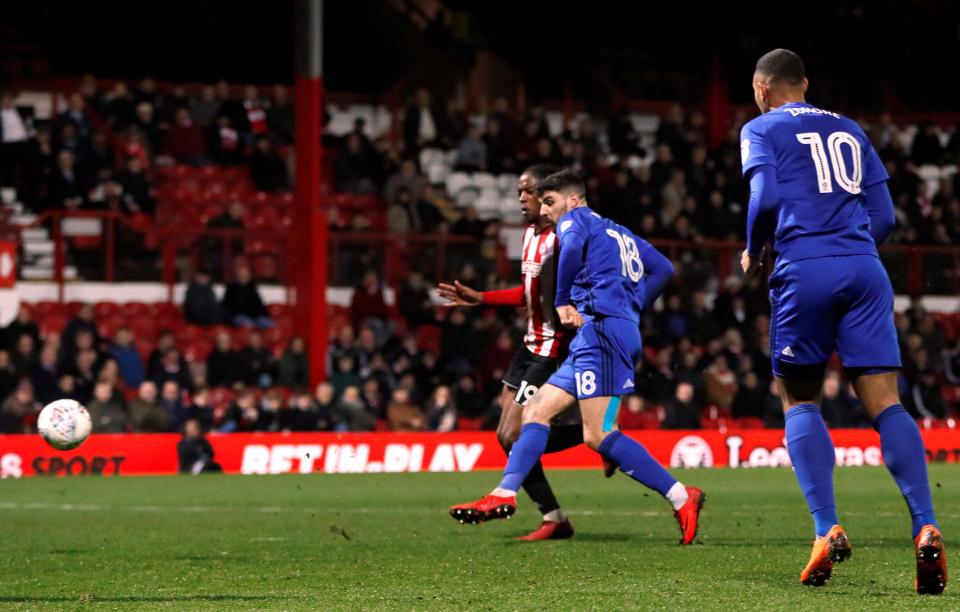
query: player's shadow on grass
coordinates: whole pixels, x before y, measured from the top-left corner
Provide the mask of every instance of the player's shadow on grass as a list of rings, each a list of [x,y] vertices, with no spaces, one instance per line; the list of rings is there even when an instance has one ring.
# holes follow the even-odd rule
[[[619,542],[626,543],[631,542],[644,541],[649,543],[663,540],[662,536],[652,536],[646,537],[633,534],[626,536],[622,533],[578,532],[573,539],[578,542],[599,542],[603,543],[612,542]],[[518,545],[524,545],[529,543],[518,541],[514,539]],[[671,540],[675,544],[675,539]]]
[[[46,603],[67,602],[84,603],[107,602],[151,603],[192,602],[246,602],[269,601],[279,599],[279,596],[266,595],[200,594],[193,595],[121,596],[74,595],[32,596],[14,596],[0,595],[0,602],[7,603]]]
[[[628,537],[621,533],[579,532],[575,535],[575,540],[589,542],[626,542],[636,539],[633,537]]]

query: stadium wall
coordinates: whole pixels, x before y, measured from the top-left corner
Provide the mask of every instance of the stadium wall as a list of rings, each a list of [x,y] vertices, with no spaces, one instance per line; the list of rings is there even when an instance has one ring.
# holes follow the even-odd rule
[[[493,431],[437,434],[357,433],[266,433],[209,435],[217,461],[228,474],[430,472],[502,470],[504,455]],[[0,435],[0,477],[14,478],[44,475],[65,476],[171,475],[178,472],[177,449],[179,434],[95,434],[78,449],[66,452],[53,451],[38,435]],[[723,467],[738,468],[761,467],[786,467],[790,465],[781,430],[673,431],[658,430],[629,432],[646,446],[658,461],[675,468]],[[840,466],[883,465],[878,435],[870,429],[833,430],[837,461]],[[954,429],[926,430],[922,431],[929,461],[941,463],[960,463],[960,437]],[[599,456],[582,445],[564,452],[544,456],[543,463],[547,469],[600,469]]]

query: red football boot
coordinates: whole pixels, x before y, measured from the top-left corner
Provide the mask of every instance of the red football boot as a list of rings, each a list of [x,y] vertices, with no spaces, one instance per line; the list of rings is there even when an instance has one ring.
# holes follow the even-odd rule
[[[917,559],[917,576],[915,586],[918,594],[927,594],[938,595],[942,593],[945,588],[947,580],[947,564],[942,537],[939,531],[933,525],[925,525],[915,540],[915,544]]]
[[[494,519],[510,518],[516,512],[516,496],[502,497],[487,495],[479,500],[465,504],[452,506],[449,510],[450,515],[460,523],[478,524]]]
[[[561,522],[555,521],[544,520],[538,528],[530,533],[517,539],[523,541],[531,541],[550,540],[567,539],[573,537],[575,531],[573,526],[568,518]]]
[[[674,516],[678,521],[681,531],[681,536],[680,545],[690,545],[694,540],[698,532],[700,514],[706,498],[705,492],[699,488],[687,486],[685,488],[688,494],[688,499],[682,507],[674,512]]]

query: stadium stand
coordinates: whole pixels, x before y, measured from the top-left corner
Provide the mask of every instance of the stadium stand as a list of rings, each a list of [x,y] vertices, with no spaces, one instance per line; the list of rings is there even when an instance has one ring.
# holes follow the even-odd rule
[[[517,313],[488,310],[454,312],[434,307],[430,295],[432,281],[455,278],[480,289],[508,286],[516,274],[510,242],[519,234],[515,186],[518,171],[533,162],[570,166],[585,174],[591,206],[654,241],[680,265],[660,308],[645,319],[646,359],[624,418],[635,427],[707,428],[783,426],[767,363],[767,301],[761,284],[731,274],[742,236],[746,189],[740,177],[737,130],[748,114],[736,114],[721,145],[708,148],[702,112],[671,105],[651,113],[593,115],[533,107],[520,115],[497,100],[489,112],[470,115],[419,90],[405,109],[358,102],[327,107],[324,181],[331,188],[331,284],[357,288],[349,304],[330,305],[329,386],[306,390],[306,356],[285,304],[267,303],[264,329],[231,327],[214,295],[207,326],[187,322],[180,304],[28,302],[0,337],[0,393],[5,432],[30,431],[39,405],[55,396],[90,401],[97,380],[109,382],[126,416],[122,430],[177,430],[188,414],[221,431],[388,429],[400,412],[404,429],[490,428],[496,424],[498,381],[519,337]],[[23,129],[3,144],[3,211],[6,230],[19,231],[23,279],[53,279],[61,256],[64,279],[170,280],[164,244],[189,260],[188,277],[206,271],[216,283],[235,281],[238,267],[251,270],[255,283],[287,283],[283,235],[292,225],[290,182],[293,110],[286,87],[273,87],[267,96],[253,86],[104,82],[87,76],[69,90],[3,96],[4,120]],[[890,172],[899,226],[883,257],[900,295],[958,295],[958,254],[949,248],[960,240],[960,129],[944,130],[934,124],[898,126],[888,114],[862,118]],[[897,315],[904,361],[901,385],[906,405],[925,428],[954,427],[960,403],[960,312],[929,312],[918,298]],[[867,427],[868,421],[839,370],[828,386],[824,414],[833,426]],[[447,387],[444,403],[434,401],[440,386]],[[139,418],[154,409],[162,419]]]

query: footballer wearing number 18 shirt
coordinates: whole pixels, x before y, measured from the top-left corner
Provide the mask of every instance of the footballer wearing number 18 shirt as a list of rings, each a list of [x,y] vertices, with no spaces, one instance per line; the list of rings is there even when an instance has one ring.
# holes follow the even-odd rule
[[[916,423],[902,406],[898,393],[899,346],[893,318],[893,288],[876,250],[894,227],[894,209],[886,183],[889,176],[859,124],[834,112],[815,107],[804,100],[808,84],[802,60],[793,52],[779,48],[759,58],[753,78],[755,101],[763,114],[744,125],[741,136],[742,171],[749,181],[751,193],[747,219],[747,246],[741,262],[745,274],[759,274],[764,244],[771,240],[776,262],[769,279],[771,306],[770,350],[774,375],[778,376],[785,419],[785,439],[794,470],[813,517],[816,538],[810,558],[799,579],[806,585],[822,586],[832,574],[834,564],[851,557],[851,544],[837,516],[833,484],[834,448],[818,406],[826,363],[835,349],[879,435],[885,464],[905,497],[911,516],[917,568],[916,589],[919,594],[940,594],[947,581],[946,557],[932,502],[923,443]]]
[[[661,494],[672,505],[681,530],[680,544],[691,544],[696,537],[701,509],[705,498],[702,490],[679,483],[638,442],[620,432],[616,424],[621,395],[634,391],[635,366],[641,355],[640,316],[651,305],[673,273],[673,264],[651,245],[623,227],[597,214],[587,206],[584,183],[574,172],[562,171],[541,180],[538,192],[544,211],[556,222],[560,248],[555,305],[560,324],[577,330],[566,360],[524,407],[521,434],[514,444],[501,482],[490,494],[474,502],[451,508],[482,512],[489,518],[507,518],[516,511],[516,492],[547,447],[551,420],[569,407],[578,405],[583,421],[583,437],[586,444],[627,475]]]

